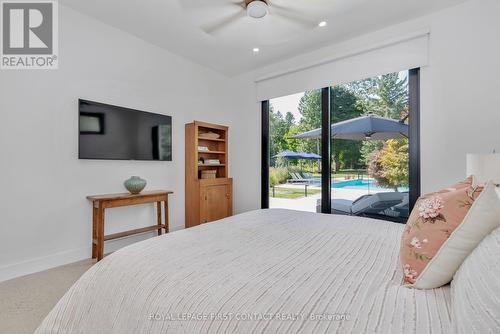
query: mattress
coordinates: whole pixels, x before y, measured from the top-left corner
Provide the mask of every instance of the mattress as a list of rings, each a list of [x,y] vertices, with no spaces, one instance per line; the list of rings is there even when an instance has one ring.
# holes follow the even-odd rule
[[[249,212],[211,223],[171,233],[131,245],[108,256],[87,271],[67,292],[38,328],[37,333],[262,333],[450,333],[450,290],[448,286],[431,290],[416,290],[400,286],[402,275],[398,260],[400,236],[404,226],[399,224],[364,218],[273,209]]]

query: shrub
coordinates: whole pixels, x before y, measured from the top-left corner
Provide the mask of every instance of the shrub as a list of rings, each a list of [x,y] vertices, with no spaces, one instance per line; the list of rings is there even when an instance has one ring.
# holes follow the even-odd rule
[[[289,178],[289,173],[287,169],[285,168],[275,168],[271,167],[269,170],[269,174],[270,184],[271,187],[275,185],[282,184],[286,183]]]
[[[392,188],[396,189],[402,186],[408,186],[409,181],[408,174],[409,165],[408,140],[395,140],[391,139],[386,142],[381,150],[376,151],[372,153],[369,165],[369,170],[370,176],[374,177],[380,186]]]

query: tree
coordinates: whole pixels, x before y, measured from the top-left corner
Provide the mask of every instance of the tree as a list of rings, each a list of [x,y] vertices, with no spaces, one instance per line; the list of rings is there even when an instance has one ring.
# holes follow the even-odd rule
[[[295,152],[303,151],[307,151],[307,149],[304,149],[304,145],[303,144],[304,140],[292,138],[295,136],[303,132],[300,128],[299,126],[294,124],[290,127],[288,132],[286,135],[286,140],[288,149]]]
[[[270,122],[270,156],[273,157],[283,151],[290,149],[288,143],[288,133],[295,122],[293,114],[289,112],[286,113],[284,117],[280,111],[274,111],[274,107],[270,106],[269,120]]]
[[[389,118],[400,119],[402,114],[408,109],[408,83],[406,77],[400,79],[399,73],[390,73],[377,78],[377,89],[376,91],[378,98],[375,104],[379,115]]]
[[[358,98],[350,91],[342,85],[338,86],[332,87],[331,92],[331,118],[332,124],[347,120],[361,116],[364,112],[362,105],[358,103]],[[342,168],[353,168],[358,165],[361,157],[361,149],[362,143],[358,141],[334,139],[332,145],[332,155],[335,165],[335,171],[338,171]]]
[[[374,177],[380,186],[393,188],[397,191],[398,187],[404,186],[408,186],[409,182],[409,155],[408,151],[409,147],[407,139],[399,140],[392,139],[386,141],[382,149],[372,153],[372,160],[370,161],[369,168],[370,176]]]
[[[341,121],[357,117],[363,114],[363,110],[359,104],[356,96],[343,86],[336,86],[331,89],[331,116],[332,124]],[[309,131],[321,127],[321,90],[307,91],[299,103],[299,111],[302,117],[297,128],[291,128],[293,134]],[[361,143],[357,141],[343,140],[333,140],[332,151],[332,157],[335,163],[335,168],[337,171],[342,168],[352,168],[358,165],[361,155],[360,151]],[[301,140],[295,145],[303,151],[319,153],[320,148],[318,139],[312,139],[308,140]]]
[[[352,82],[344,85],[351,92],[358,97],[358,102],[361,108],[366,112],[370,112],[380,116],[399,120],[404,118],[408,112],[408,83],[407,76],[403,76],[398,73],[391,73],[381,76]],[[361,164],[369,164],[371,160],[373,152],[382,149],[384,143],[381,141],[363,141],[361,150],[362,154]]]
[[[383,148],[384,144],[384,142],[379,140],[374,140],[370,141],[363,141],[361,149],[361,159],[360,163],[364,165],[364,166],[368,166],[372,158],[372,153]]]
[[[290,134],[290,138],[294,135],[319,128],[321,127],[321,91],[317,90],[307,91],[299,102],[298,110],[301,115],[300,121],[296,127],[291,128]],[[292,139],[295,146],[298,151],[311,152],[320,154],[320,147],[318,139],[299,139],[301,140]]]
[[[397,72],[376,77],[357,81],[344,85],[348,89],[357,96],[364,109],[380,116],[399,120],[402,118],[402,114],[408,110],[408,83],[407,76],[402,76]]]
[[[288,128],[290,128],[293,124],[294,126],[295,120],[294,115],[290,112],[287,112],[285,116],[285,121],[286,123]]]
[[[300,126],[308,131],[321,127],[321,90],[314,90],[312,91],[307,91],[301,99],[299,103],[298,110],[301,115]]]

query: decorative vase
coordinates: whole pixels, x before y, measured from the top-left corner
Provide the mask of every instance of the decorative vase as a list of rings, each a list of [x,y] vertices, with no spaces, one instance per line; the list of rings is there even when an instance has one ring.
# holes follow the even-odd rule
[[[145,187],[147,183],[146,180],[142,179],[138,176],[133,176],[124,182],[124,184],[125,188],[132,194],[139,194]]]

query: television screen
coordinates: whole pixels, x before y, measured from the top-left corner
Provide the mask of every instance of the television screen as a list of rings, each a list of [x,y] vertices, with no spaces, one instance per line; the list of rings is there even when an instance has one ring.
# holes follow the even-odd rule
[[[172,118],[169,116],[141,111],[84,100],[79,99],[79,159],[138,160],[151,160],[172,161]]]

